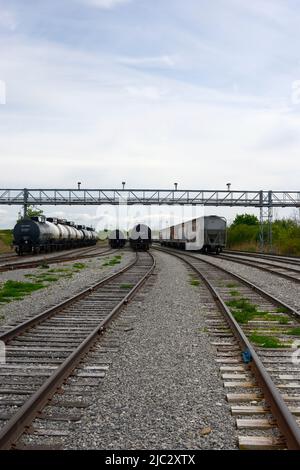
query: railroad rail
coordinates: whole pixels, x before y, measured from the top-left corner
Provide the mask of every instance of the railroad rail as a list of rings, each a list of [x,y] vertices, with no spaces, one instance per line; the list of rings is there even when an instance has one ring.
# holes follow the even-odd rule
[[[276,261],[281,261],[290,264],[300,265],[300,257],[289,255],[284,255],[268,254],[260,252],[250,252],[246,251],[230,250],[226,250],[223,250],[223,253],[226,254],[238,256],[256,257],[269,260]]]
[[[300,406],[292,406],[300,401],[300,395],[294,395],[299,388],[300,364],[293,364],[292,359],[293,350],[289,341],[296,339],[299,328],[300,314],[291,307],[238,275],[218,266],[207,260],[190,254],[179,253],[171,249],[154,248],[155,249],[175,256],[183,261],[198,274],[209,290],[226,321],[226,326],[233,334],[239,348],[234,350],[235,344],[230,342],[214,343],[218,345],[225,359],[221,358],[228,371],[228,362],[234,365],[229,367],[232,372],[223,376],[233,381],[224,383],[225,387],[231,387],[252,392],[255,385],[246,380],[251,372],[266,398],[267,406],[251,406],[252,393],[242,394],[229,397],[243,402],[249,399],[249,405],[246,409],[242,406],[234,408],[236,413],[261,414],[264,418],[270,410],[276,422],[269,419],[248,420],[240,420],[246,428],[255,429],[268,429],[277,425],[284,438],[276,441],[276,446],[300,450],[300,434],[299,421],[295,421],[300,414]],[[253,306],[251,320],[242,318],[242,308],[232,308],[233,304],[239,306],[238,300]],[[278,336],[275,350],[266,348],[253,342],[261,338],[271,338],[275,341],[274,332]],[[214,330],[217,337],[228,337],[227,331],[223,324],[217,323]],[[248,358],[249,364],[244,364],[241,360],[241,350],[244,358]],[[255,404],[261,400],[258,394],[255,398]],[[240,447],[245,442],[245,438],[241,438]],[[261,436],[261,440],[265,442],[265,438]],[[295,331],[295,335],[288,334]]]
[[[279,264],[275,264],[283,262],[275,260],[272,263],[267,261],[256,259],[250,259],[244,256],[243,257],[234,255],[220,254],[217,259],[221,259],[232,262],[255,268],[274,275],[284,278],[288,280],[296,283],[300,283],[300,264],[292,263],[298,265],[299,269],[297,269]],[[287,264],[292,264],[287,260],[284,262]]]
[[[94,247],[90,247],[89,248],[75,250],[71,253],[64,253],[59,255],[51,256],[35,257],[29,260],[12,262],[5,264],[0,264],[0,272],[3,272],[20,269],[34,268],[39,266],[45,263],[48,264],[60,263],[77,260],[81,258],[95,258],[93,257],[108,255],[116,251],[111,249],[101,250],[97,249]]]
[[[125,304],[130,300],[151,274],[155,267],[155,261],[151,253],[137,253],[134,260],[117,272],[96,283],[78,294],[30,319],[1,334],[0,339],[6,344],[7,352],[6,363],[0,365],[0,376],[2,384],[0,388],[0,404],[2,411],[0,418],[3,425],[0,430],[0,449],[9,449],[15,446],[18,440],[30,427],[31,422],[38,416],[60,388],[67,378],[71,376],[87,354],[96,343],[112,320]]]

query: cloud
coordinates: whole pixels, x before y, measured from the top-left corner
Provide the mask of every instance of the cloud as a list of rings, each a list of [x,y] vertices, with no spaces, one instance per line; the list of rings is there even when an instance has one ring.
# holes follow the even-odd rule
[[[162,92],[158,87],[150,86],[129,86],[125,87],[125,89],[128,94],[129,95],[135,98],[141,98],[143,99],[157,101],[161,99],[165,93]]]
[[[118,6],[124,4],[129,3],[133,0],[80,0],[80,2],[90,6],[102,9],[111,9]]]
[[[126,180],[126,187],[147,187],[170,188],[176,180],[180,188],[193,189],[225,188],[226,181],[231,181],[233,189],[297,189],[299,184],[297,170],[300,144],[298,136],[300,110],[297,100],[292,101],[291,84],[300,79],[297,43],[298,26],[289,26],[284,37],[266,21],[264,11],[249,15],[242,0],[220,0],[217,7],[213,2],[167,0],[160,2],[139,2],[139,8],[117,15],[105,15],[105,21],[91,8],[70,8],[70,1],[45,0],[41,8],[32,8],[32,2],[16,11],[17,17],[13,14],[0,17],[6,28],[0,40],[1,78],[8,85],[6,106],[0,106],[0,187],[76,187],[77,181],[82,181],[82,187],[121,187],[121,182]],[[86,5],[107,9],[127,3],[120,1],[75,0]],[[12,36],[10,29],[17,26],[17,18],[23,18]],[[65,214],[73,214],[73,207],[66,207]],[[94,209],[86,207],[86,213],[92,215]],[[290,20],[293,14],[288,6]],[[218,28],[211,27],[218,22]]]
[[[171,67],[175,66],[176,62],[176,58],[174,56],[166,55],[151,57],[122,57],[118,59],[118,63],[130,66],[141,67],[154,68],[167,67]]]
[[[0,30],[2,29],[10,31],[15,31],[18,25],[18,20],[17,22],[16,14],[12,11],[6,9],[2,9],[0,6]]]

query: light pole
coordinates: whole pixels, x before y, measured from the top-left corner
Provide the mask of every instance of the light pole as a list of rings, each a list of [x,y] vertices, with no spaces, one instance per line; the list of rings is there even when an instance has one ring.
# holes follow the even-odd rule
[[[126,181],[122,182],[123,189],[124,191],[125,187],[126,182],[124,182]]]
[[[82,189],[81,188],[80,185],[81,187],[81,182],[76,183],[78,184],[78,190]]]
[[[178,183],[174,183],[175,191],[177,191]]]
[[[231,183],[227,183],[227,185],[226,183],[228,191],[230,191],[231,185]]]

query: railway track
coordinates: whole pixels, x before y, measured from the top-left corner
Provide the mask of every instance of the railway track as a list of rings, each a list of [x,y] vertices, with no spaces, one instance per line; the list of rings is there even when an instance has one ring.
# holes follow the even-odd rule
[[[37,267],[44,263],[49,264],[59,263],[76,260],[82,258],[92,258],[98,256],[107,255],[115,251],[111,249],[99,249],[94,246],[87,248],[81,250],[79,249],[71,253],[65,253],[58,255],[32,259],[23,261],[12,262],[7,264],[2,264],[0,259],[0,272],[3,272],[20,269],[28,269],[32,268]]]
[[[102,378],[105,367],[98,365],[91,371],[89,367],[85,368],[84,359],[88,352],[93,351],[100,337],[122,306],[130,300],[152,272],[156,262],[150,253],[138,253],[133,261],[116,273],[102,280],[56,306],[12,328],[6,327],[0,338],[6,345],[6,363],[0,365],[0,449],[9,449],[16,446],[21,436],[44,431],[32,428],[31,424],[36,417],[43,420],[71,421],[70,416],[65,417],[62,412],[48,414],[42,410],[51,403],[57,406],[57,397],[61,392],[61,387],[76,374],[84,380],[89,377]],[[59,405],[63,409],[71,405],[66,399]],[[79,406],[72,399],[71,406]],[[85,384],[79,393],[84,394]]]
[[[269,254],[258,252],[249,252],[245,251],[231,250],[226,249],[222,251],[224,252],[222,253],[227,254],[239,256],[245,256],[254,258],[258,257],[259,258],[275,261],[281,261],[285,263],[291,264],[300,265],[300,257],[296,256],[288,255],[281,255]]]
[[[266,272],[289,280],[296,283],[300,283],[300,264],[294,263],[292,264],[297,264],[298,269],[291,267],[285,266],[282,264],[275,264],[280,262],[275,259],[272,263],[267,261],[256,259],[250,259],[246,257],[224,254],[218,255],[218,259],[224,259],[224,260],[236,263],[241,264],[261,270]],[[285,263],[290,264],[289,260],[286,260]]]
[[[213,339],[212,343],[217,349],[217,358],[225,387],[229,392],[226,397],[231,404],[232,414],[236,416],[236,421],[239,432],[239,447],[249,449],[276,449],[281,448],[300,449],[300,360],[297,362],[297,343],[300,333],[299,313],[292,308],[241,277],[202,258],[168,249],[159,250],[177,257],[186,263],[193,272],[197,274],[208,289],[221,315],[209,302],[205,293],[201,293],[208,310],[207,317],[208,332]]]
[[[18,259],[18,255],[17,257],[16,253],[6,253],[4,254],[0,254],[0,263],[12,260],[13,259]]]

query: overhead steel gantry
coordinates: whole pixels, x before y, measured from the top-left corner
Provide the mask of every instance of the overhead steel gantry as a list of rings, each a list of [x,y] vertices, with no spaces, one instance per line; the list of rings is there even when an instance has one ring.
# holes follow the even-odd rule
[[[256,191],[228,190],[189,190],[169,189],[75,189],[25,189],[0,189],[0,205],[23,205],[25,214],[29,205],[113,205],[126,204],[131,205],[135,204],[148,205],[195,205],[229,207],[246,207],[259,208],[261,228],[260,234],[262,247],[264,242],[264,222],[268,220],[269,234],[269,243],[272,244],[272,235],[271,226],[274,207],[300,207],[300,191],[270,191],[260,190]]]
[[[262,190],[258,191],[212,190],[136,189],[26,189],[0,189],[0,204],[9,205],[95,205],[110,204],[117,205],[121,203],[133,204],[154,205],[168,204],[175,205],[184,205],[191,204],[209,206],[227,206],[231,207],[235,206],[252,207],[300,207],[300,191],[266,191]]]

